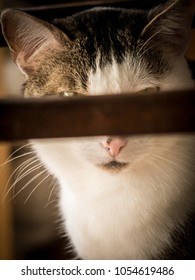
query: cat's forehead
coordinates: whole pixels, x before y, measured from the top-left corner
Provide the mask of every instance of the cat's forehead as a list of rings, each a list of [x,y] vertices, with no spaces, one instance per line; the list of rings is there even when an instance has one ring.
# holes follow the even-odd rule
[[[73,92],[81,94],[98,94],[135,92],[145,88],[159,86],[159,81],[171,72],[172,68],[168,54],[164,50],[159,42],[160,38],[153,40],[158,32],[153,33],[153,29],[148,33],[146,37],[140,35],[147,23],[148,12],[132,10],[107,8],[88,10],[66,18],[54,20],[53,24],[68,37],[70,41],[70,45],[59,50],[48,59],[44,59],[41,65],[41,69],[35,79],[30,79],[25,88],[26,95],[33,91],[38,95],[46,93],[57,94],[65,92],[69,93]],[[36,85],[35,82],[41,75],[43,83],[41,87]]]
[[[113,93],[118,92],[126,92],[131,89],[142,88],[143,84],[147,85],[148,81],[152,84],[153,76],[162,76],[162,72],[168,69],[167,61],[162,56],[159,50],[154,47],[147,51],[145,55],[145,41],[139,41],[139,36],[147,21],[147,11],[126,10],[126,9],[101,8],[87,11],[68,18],[55,21],[55,25],[65,33],[70,38],[73,43],[73,48],[64,55],[69,55],[70,67],[79,74],[77,77],[84,78],[84,83],[87,87],[89,91],[95,94],[103,94],[107,92]],[[67,68],[69,64],[65,63]]]
[[[140,34],[147,22],[147,14],[145,11],[141,11],[111,8],[96,8],[94,9],[79,13],[73,16],[62,19],[54,20],[54,24],[66,34],[70,39],[73,42],[87,53],[91,61],[99,56],[99,62],[101,67],[104,67],[107,63],[112,61],[113,55],[118,63],[122,62],[125,55],[136,48],[136,44]]]
[[[148,70],[154,74],[161,74],[167,66],[167,57],[163,54],[164,50],[161,45],[159,48],[159,37],[157,45],[157,40],[152,40],[157,35],[152,32],[145,37],[140,36],[148,22],[148,11],[128,9],[112,8],[94,8],[63,19],[54,20],[55,25],[67,35],[73,43],[73,48],[76,54],[78,50],[81,60],[85,59],[87,64],[96,71],[97,66],[102,69],[114,61],[119,64],[123,63],[129,56],[131,63],[129,64],[130,68],[132,62],[140,66],[140,62],[149,69]]]
[[[116,8],[95,8],[93,9],[87,10],[65,18],[61,19],[56,19],[52,22],[62,28],[72,39],[79,35],[86,35],[90,36],[91,35],[95,35],[97,39],[101,35],[105,38],[103,35],[107,34],[101,32],[119,32],[126,33],[126,35],[139,36],[140,32],[144,27],[147,23],[147,11],[141,10],[126,9]]]

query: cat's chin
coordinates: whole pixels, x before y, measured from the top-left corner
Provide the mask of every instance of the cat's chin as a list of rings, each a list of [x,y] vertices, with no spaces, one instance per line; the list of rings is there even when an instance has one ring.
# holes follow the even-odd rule
[[[104,170],[110,172],[119,172],[127,167],[129,163],[125,162],[115,161],[117,160],[113,160],[111,161],[110,161],[106,163],[99,164],[98,166]]]

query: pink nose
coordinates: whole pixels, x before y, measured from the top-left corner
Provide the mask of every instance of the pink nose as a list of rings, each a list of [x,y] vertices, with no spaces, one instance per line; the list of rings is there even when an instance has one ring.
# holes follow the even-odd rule
[[[101,141],[101,143],[106,150],[108,150],[111,156],[114,157],[118,156],[122,148],[126,145],[127,141],[126,139],[117,137],[112,137],[114,138],[108,138],[105,140]]]

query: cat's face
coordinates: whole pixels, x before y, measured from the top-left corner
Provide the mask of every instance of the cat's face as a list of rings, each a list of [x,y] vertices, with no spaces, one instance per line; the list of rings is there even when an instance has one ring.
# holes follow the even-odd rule
[[[186,63],[184,59],[184,54],[187,46],[189,29],[193,12],[192,8],[194,1],[190,0],[170,0],[165,4],[149,11],[141,11],[105,8],[94,9],[63,19],[55,19],[51,25],[21,12],[9,10],[2,13],[2,20],[3,32],[11,50],[14,60],[26,77],[26,81],[23,90],[25,96],[34,96],[38,97],[49,96],[60,96],[64,98],[74,95],[97,95],[126,93],[133,94],[155,91],[158,95],[158,91],[191,87],[193,83]],[[149,153],[151,148],[155,141],[155,137],[133,138],[128,138],[104,136],[86,139],[76,139],[68,141],[73,150],[91,162],[102,167],[122,168]],[[58,150],[63,151],[63,141],[50,144]]]

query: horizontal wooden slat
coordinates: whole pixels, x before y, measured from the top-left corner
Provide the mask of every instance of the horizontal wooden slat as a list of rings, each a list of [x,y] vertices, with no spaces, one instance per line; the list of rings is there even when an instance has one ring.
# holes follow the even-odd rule
[[[19,99],[0,99],[0,140],[3,141],[39,138],[68,137],[103,135],[124,135],[154,133],[187,132],[195,132],[195,91],[180,91],[178,92],[171,92],[155,94],[123,95],[111,95],[103,96],[55,98]]]

